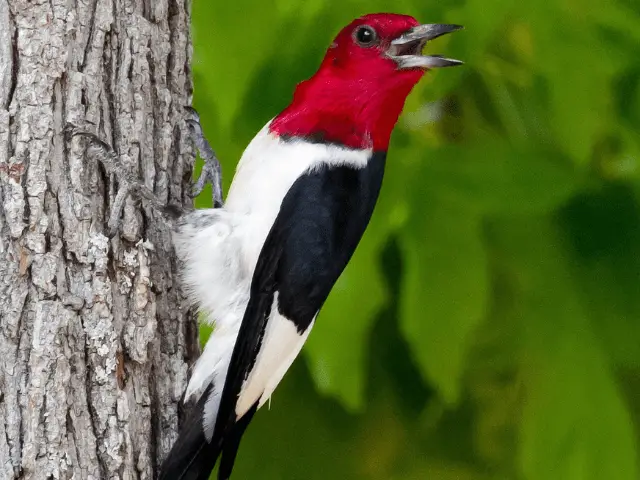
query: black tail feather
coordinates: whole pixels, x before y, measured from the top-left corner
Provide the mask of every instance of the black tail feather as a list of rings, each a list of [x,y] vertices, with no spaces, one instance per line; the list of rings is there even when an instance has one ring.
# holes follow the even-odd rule
[[[208,442],[203,429],[204,408],[213,387],[209,386],[190,413],[187,422],[181,426],[181,431],[169,454],[162,464],[159,480],[208,480],[221,451],[221,442],[215,438]]]
[[[223,446],[218,475],[218,480],[229,480],[234,464],[239,447],[241,439],[258,408],[258,402],[256,402],[243,417],[240,418],[232,427],[225,437]]]
[[[228,480],[231,474],[241,439],[248,426],[257,410],[257,403],[241,418],[226,429],[226,433],[215,432],[210,443],[206,438],[203,427],[204,408],[213,388],[211,384],[202,395],[191,412],[186,423],[181,426],[181,431],[179,436],[161,467],[159,480],[208,480],[219,456],[222,452],[218,477],[222,480]]]

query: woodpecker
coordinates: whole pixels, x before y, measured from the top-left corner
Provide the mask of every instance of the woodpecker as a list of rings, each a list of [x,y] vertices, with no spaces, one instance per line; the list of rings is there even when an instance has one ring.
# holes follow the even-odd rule
[[[291,104],[262,128],[243,153],[226,199],[222,207],[185,213],[178,221],[174,236],[176,251],[184,263],[184,284],[191,297],[216,326],[193,370],[184,398],[197,402],[172,449],[161,467],[161,480],[206,480],[220,457],[218,480],[229,480],[241,438],[257,410],[266,403],[304,345],[322,305],[353,254],[369,222],[381,188],[389,139],[409,93],[428,69],[462,64],[458,60],[420,54],[427,41],[462,28],[458,25],[420,24],[413,17],[395,14],[370,14],[354,20],[337,35],[315,75],[297,86]]]

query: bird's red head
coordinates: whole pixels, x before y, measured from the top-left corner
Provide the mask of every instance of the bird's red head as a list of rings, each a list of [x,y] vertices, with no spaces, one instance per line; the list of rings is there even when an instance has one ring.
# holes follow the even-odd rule
[[[408,95],[427,69],[461,64],[461,62],[436,56],[422,56],[421,51],[427,41],[462,27],[444,24],[421,25],[411,16],[392,14],[370,14],[356,19],[341,31],[329,48],[317,73],[310,79],[297,86],[292,103],[271,122],[270,130],[277,135],[308,138],[341,144],[353,148],[372,148],[377,151],[386,150],[392,130],[396,123]]]

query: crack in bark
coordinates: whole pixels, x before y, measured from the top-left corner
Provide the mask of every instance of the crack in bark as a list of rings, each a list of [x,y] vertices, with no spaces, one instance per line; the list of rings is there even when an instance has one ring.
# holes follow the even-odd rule
[[[91,11],[90,20],[88,28],[89,34],[87,37],[87,40],[83,50],[83,56],[82,61],[78,67],[78,72],[83,72],[86,65],[88,52],[89,52],[93,37],[95,28],[96,15],[98,4],[101,0],[93,0],[92,4],[93,6]]]
[[[150,434],[152,438],[160,438],[159,433],[159,414],[160,406],[158,401],[159,395],[155,379],[155,368],[152,363],[150,374],[151,373],[149,382],[151,382],[149,386],[151,395],[150,414],[152,420],[150,426]],[[157,443],[152,443],[151,446],[150,456],[155,467],[160,468],[160,462],[158,458],[158,447]]]
[[[12,42],[12,55],[11,74],[11,78],[9,92],[6,102],[5,109],[9,110],[15,91],[17,85],[17,81],[19,68],[18,39],[18,30],[13,23],[8,28],[14,28],[14,32]]]
[[[103,46],[105,59],[104,57],[103,86],[107,105],[112,107],[108,109],[108,116],[110,124],[114,125],[117,123],[116,118],[115,108],[112,108],[115,104],[115,97],[112,86],[115,78],[115,73],[113,70],[113,57],[111,51],[113,33],[111,28],[105,35],[104,44]],[[111,145],[115,145],[115,129],[113,129],[111,138],[109,140]]]
[[[85,392],[87,404],[87,407],[90,413],[90,420],[89,424],[91,428],[94,438],[98,439],[100,436],[95,420],[97,414],[92,399],[92,384],[91,373],[88,368],[85,368]],[[101,458],[97,443],[95,453],[98,464],[98,467],[101,474],[100,478],[108,478],[106,474],[108,470]],[[84,348],[84,361],[87,362],[90,357],[89,347],[88,343],[85,343]],[[80,320],[83,330],[85,330],[84,322],[82,320],[82,314]]]

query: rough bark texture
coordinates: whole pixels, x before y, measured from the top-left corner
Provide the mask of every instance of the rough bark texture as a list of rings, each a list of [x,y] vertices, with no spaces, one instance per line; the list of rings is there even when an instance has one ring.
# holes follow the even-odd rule
[[[176,436],[180,397],[187,381],[189,363],[198,350],[194,317],[183,305],[178,286],[169,228],[151,209],[128,198],[120,233],[112,240],[102,234],[117,184],[100,165],[85,156],[81,138],[66,142],[62,134],[66,121],[85,126],[116,148],[126,163],[164,202],[189,203],[185,191],[190,180],[193,151],[182,107],[190,103],[190,0],[0,0],[0,479],[150,479]]]

